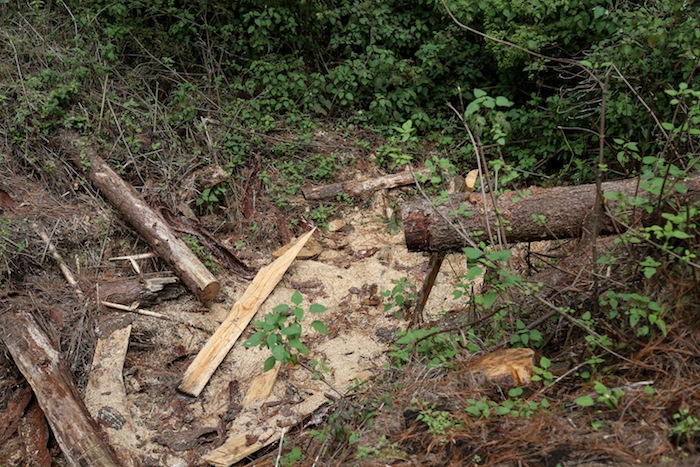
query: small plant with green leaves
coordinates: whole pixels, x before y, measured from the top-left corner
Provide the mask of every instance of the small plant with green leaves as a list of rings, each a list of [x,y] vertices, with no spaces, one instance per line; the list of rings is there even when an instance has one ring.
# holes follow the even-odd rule
[[[397,317],[402,317],[404,313],[413,307],[418,299],[420,297],[415,290],[415,286],[404,277],[395,282],[394,287],[390,290],[386,290],[378,293],[380,296],[384,297],[387,302],[384,307],[384,312],[393,311]]]
[[[435,404],[428,404],[414,399],[412,402],[413,405],[419,412],[415,420],[425,423],[428,429],[428,433],[434,438],[443,438],[440,442],[448,442],[443,437],[451,430],[457,429],[461,427],[461,421],[455,417],[452,413],[442,410],[437,410]]]
[[[461,340],[461,337],[442,332],[437,328],[423,329],[419,328],[399,332],[399,337],[391,347],[390,356],[395,367],[400,367],[409,362],[413,358],[424,361],[428,367],[436,367],[442,365],[448,367],[451,365],[454,358],[458,353],[458,344]]]
[[[608,409],[616,409],[618,406],[621,398],[624,394],[623,390],[619,388],[609,388],[603,383],[599,381],[594,381],[594,389],[597,395],[586,395],[576,398],[573,403],[582,407],[589,407],[594,405],[597,403],[605,405]]]
[[[700,418],[693,416],[688,408],[682,408],[677,413],[673,414],[674,426],[669,429],[669,436],[677,439],[680,441],[689,440],[700,434]]]
[[[358,446],[356,457],[358,460],[363,459],[383,459],[404,458],[408,455],[406,452],[400,449],[398,441],[392,443],[387,439],[386,435],[382,435],[379,441],[373,446]]]
[[[182,238],[183,242],[188,246],[197,257],[201,259],[203,263],[208,269],[214,273],[218,273],[218,265],[215,260],[211,253],[202,245],[197,237],[193,235],[184,235]]]
[[[417,130],[413,123],[410,119],[403,123],[400,127],[394,127],[395,134],[391,135],[388,139],[389,144],[380,146],[376,150],[378,161],[381,165],[389,166],[393,168],[400,167],[408,164],[413,160],[413,156],[409,153],[417,148],[418,139],[415,134]]]
[[[299,355],[307,355],[309,351],[308,347],[302,343],[302,322],[305,312],[301,305],[303,300],[301,292],[295,291],[291,298],[291,304],[280,304],[273,308],[273,312],[266,314],[264,321],[254,321],[254,325],[258,330],[243,345],[248,348],[253,347],[268,348],[272,354],[264,361],[264,371],[268,371],[274,367],[277,361],[286,364],[297,364],[299,360]],[[318,332],[325,335],[328,331],[324,323],[319,320],[313,320],[310,326]],[[326,311],[328,307],[318,304],[310,304],[308,311],[313,314],[319,314]]]
[[[204,189],[197,198],[195,202],[197,207],[205,208],[209,212],[213,211],[215,206],[220,202],[220,197],[227,192],[227,188],[222,185],[217,185],[217,186],[209,188]]]
[[[541,382],[545,386],[551,385],[554,378],[554,376],[550,370],[551,366],[551,360],[543,356],[540,360],[540,366],[535,365],[533,368],[534,374],[531,379],[536,382]]]

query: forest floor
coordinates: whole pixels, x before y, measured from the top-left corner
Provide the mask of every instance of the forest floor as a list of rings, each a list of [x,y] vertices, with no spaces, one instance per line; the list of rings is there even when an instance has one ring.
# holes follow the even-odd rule
[[[207,466],[201,457],[221,445],[232,432],[244,426],[251,445],[258,441],[264,446],[235,462],[239,465],[656,465],[663,462],[692,464],[699,436],[691,420],[683,432],[675,415],[698,405],[700,386],[700,326],[691,317],[670,325],[667,337],[640,347],[635,354],[609,363],[598,377],[605,385],[573,383],[574,377],[592,366],[582,340],[559,336],[557,325],[546,339],[555,344],[536,347],[535,365],[547,356],[552,362],[546,384],[509,378],[493,380],[474,370],[474,360],[498,348],[468,349],[463,334],[474,329],[456,319],[479,320],[452,296],[468,267],[463,255],[447,255],[425,311],[425,322],[411,328],[410,313],[428,266],[427,254],[407,252],[396,213],[405,201],[418,195],[412,186],[381,191],[338,204],[326,214],[297,194],[289,197],[287,207],[278,207],[260,181],[261,166],[253,166],[229,181],[230,190],[214,203],[197,203],[215,164],[195,166],[174,182],[141,167],[139,193],[153,204],[164,202],[180,216],[189,216],[251,268],[259,268],[275,260],[271,253],[318,222],[324,225],[315,238],[323,249],[310,259],[296,260],[255,318],[260,319],[299,290],[305,307],[316,302],[329,308],[321,317],[329,331],[325,336],[306,327],[303,339],[311,353],[296,367],[283,367],[268,398],[254,406],[241,406],[245,393],[262,370],[267,351],[243,348],[242,342],[255,331],[250,325],[198,398],[177,391],[185,369],[250,283],[216,262],[204,248],[198,251],[224,287],[214,302],[204,306],[182,288],[172,297],[147,307],[168,319],[109,309],[98,302],[100,284],[137,276],[129,262],[109,261],[114,257],[151,251],[60,152],[47,146],[34,160],[55,163],[53,175],[40,177],[12,145],[1,148],[0,187],[4,245],[3,307],[28,309],[42,320],[73,370],[77,385],[110,442],[130,455],[134,465]],[[34,437],[22,430],[24,409],[30,405],[27,384],[4,349],[0,354],[0,466],[31,465]],[[127,327],[131,330],[122,372],[126,401],[119,409],[128,422],[126,428],[110,426],[91,393],[91,363],[98,340]],[[369,149],[353,146],[342,137],[319,131],[313,140],[347,161],[332,179],[342,181],[380,175]],[[31,227],[33,221],[42,225],[76,277],[85,297],[77,296]],[[525,252],[553,247],[549,244],[515,247],[514,269],[526,270]],[[161,274],[168,267],[157,258],[139,260],[142,275]],[[48,443],[54,466],[66,464],[54,440]],[[590,408],[572,403],[576,398],[589,395],[595,400]],[[396,303],[396,284],[403,284],[406,303]],[[162,160],[177,160],[183,154],[161,155]],[[471,285],[473,294],[480,294],[479,279]],[[425,330],[442,331],[431,337]]]

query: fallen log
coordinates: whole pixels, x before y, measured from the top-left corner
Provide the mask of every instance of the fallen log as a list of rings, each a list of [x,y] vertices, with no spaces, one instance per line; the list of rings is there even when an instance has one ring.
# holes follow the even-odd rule
[[[84,143],[76,136],[71,134],[64,134],[60,140],[60,147],[66,151],[79,169],[87,168],[88,177],[109,201],[172,269],[180,278],[183,284],[201,301],[205,303],[215,298],[220,289],[220,284],[212,274],[182,240],[177,237],[165,220],[146,203],[134,188],[119,177],[97,153],[95,149]]]
[[[63,453],[70,464],[77,466],[120,466],[119,462],[109,445],[102,439],[98,426],[90,416],[75,387],[70,370],[32,314],[27,311],[9,309],[2,314],[0,324],[1,331],[0,336],[20,371],[29,383]]]
[[[303,189],[303,194],[306,200],[319,200],[335,199],[338,195],[357,196],[368,192],[412,184],[414,183],[414,179],[413,174],[409,171],[404,171],[399,173],[382,176],[377,178],[360,180],[354,180]]]
[[[596,190],[595,183],[577,186],[548,188],[534,188],[500,195],[497,205],[507,229],[507,241],[511,243],[558,239],[579,237],[595,211]],[[452,196],[442,205],[434,206],[435,200],[420,200],[407,203],[403,210],[404,231],[406,244],[409,251],[457,251],[468,245],[467,235],[476,240],[483,237],[488,228],[487,220],[492,231],[496,232],[498,220],[493,204],[488,196],[485,205],[480,194],[457,194]],[[652,196],[640,189],[637,178],[602,183],[602,193],[622,193],[628,196]],[[679,205],[700,200],[700,175],[694,175],[681,182],[688,191],[682,195],[676,195]],[[631,208],[624,213],[628,215],[626,225],[649,225],[656,219],[641,208],[635,211]],[[625,230],[625,226],[607,214],[602,221],[600,234],[614,234]],[[613,198],[605,198],[606,212],[617,213],[621,205]]]

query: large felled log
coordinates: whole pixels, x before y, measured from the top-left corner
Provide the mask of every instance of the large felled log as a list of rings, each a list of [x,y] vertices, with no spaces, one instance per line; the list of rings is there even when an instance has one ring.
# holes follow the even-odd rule
[[[85,162],[89,164],[88,177],[137,232],[148,242],[155,251],[173,270],[180,278],[183,284],[202,302],[211,301],[219,292],[220,284],[212,274],[182,240],[179,239],[161,216],[148,206],[134,188],[119,177],[97,153],[92,147],[81,143],[76,136],[68,134],[63,136],[60,142],[62,148],[69,152],[76,164],[82,169]]]
[[[595,184],[549,188],[536,188],[500,195],[497,206],[506,225],[508,242],[524,242],[578,237],[595,210],[596,191]],[[490,198],[483,204],[481,195],[458,195],[453,196],[444,204],[434,207],[431,200],[421,200],[407,203],[403,210],[405,240],[409,251],[456,251],[468,245],[462,234],[479,238],[477,234],[485,235],[488,221],[494,234],[498,220]],[[603,193],[623,193],[629,196],[650,196],[640,189],[636,179],[602,183]],[[682,182],[688,191],[678,201],[683,204],[700,199],[700,175],[695,175]],[[625,212],[631,217],[625,223],[647,225],[654,220],[651,215],[638,208],[635,213],[630,209]],[[613,234],[626,228],[609,216],[604,217],[601,228],[601,234]],[[616,200],[606,199],[607,211],[615,213],[619,206]]]
[[[409,170],[372,179],[358,180],[352,180],[344,182],[308,188],[303,190],[304,197],[308,200],[318,200],[335,199],[337,195],[357,196],[368,192],[412,184],[414,183],[414,179],[413,175]]]
[[[20,371],[31,386],[59,445],[69,463],[76,466],[118,466],[119,464],[113,451],[102,438],[98,428],[79,396],[68,366],[51,343],[49,339],[30,312],[10,309],[2,314],[0,324],[1,331],[0,336]]]

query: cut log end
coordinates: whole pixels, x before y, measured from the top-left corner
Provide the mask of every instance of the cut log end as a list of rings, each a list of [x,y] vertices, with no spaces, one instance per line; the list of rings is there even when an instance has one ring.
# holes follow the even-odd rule
[[[407,247],[409,252],[426,251],[430,249],[430,239],[431,235],[429,227],[430,224],[429,219],[430,214],[417,210],[406,209],[404,212],[404,226],[405,238]]]
[[[220,290],[220,282],[212,282],[205,287],[202,291],[199,296],[199,300],[203,303],[207,303],[213,300],[218,294]]]

